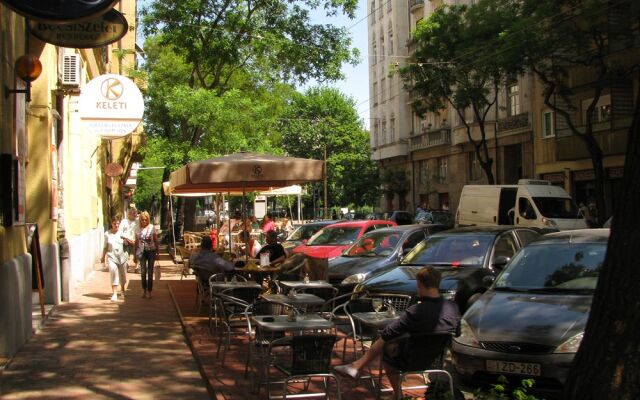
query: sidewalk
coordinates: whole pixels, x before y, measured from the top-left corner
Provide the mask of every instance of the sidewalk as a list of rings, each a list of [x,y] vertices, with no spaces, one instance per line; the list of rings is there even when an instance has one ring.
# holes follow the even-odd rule
[[[152,299],[141,299],[140,274],[128,273],[130,281],[126,299],[113,303],[109,301],[110,294],[109,273],[99,270],[102,265],[96,265],[95,275],[79,287],[77,301],[55,307],[42,329],[12,359],[0,377],[0,398],[5,399],[52,399],[56,398],[97,399],[205,399],[210,397],[191,352],[185,341],[179,318],[169,294],[167,279],[180,279],[178,271],[169,267],[172,262],[163,260],[163,279],[155,284]]]

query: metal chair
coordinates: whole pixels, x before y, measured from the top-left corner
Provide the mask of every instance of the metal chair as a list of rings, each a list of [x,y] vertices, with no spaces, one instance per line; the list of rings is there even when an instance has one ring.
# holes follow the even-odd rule
[[[210,302],[210,293],[209,278],[211,274],[209,271],[203,269],[193,265],[192,269],[194,272],[196,278],[197,292],[196,298],[197,314],[201,312],[202,305],[206,302]]]
[[[391,305],[396,311],[401,312],[406,310],[411,304],[411,296],[407,295],[400,294],[386,293],[368,293],[368,297],[373,299],[376,298],[381,299],[385,306]]]
[[[180,256],[180,260],[176,260],[176,262],[182,264],[181,280],[190,274],[190,266],[189,259],[192,252],[183,246],[177,246],[177,251]]]
[[[282,399],[320,397],[328,398],[328,392],[327,379],[333,379],[336,385],[336,398],[341,400],[340,381],[330,370],[331,358],[336,339],[336,335],[299,335],[290,339],[284,338],[272,342],[269,348],[269,354],[273,355],[274,347],[279,346],[281,341],[291,347],[291,352],[287,360],[274,362],[274,367],[286,375],[282,383]],[[310,382],[312,378],[321,378],[324,388],[323,392],[308,393]],[[304,388],[304,393],[289,394],[289,385],[295,381],[305,381]],[[278,382],[271,382],[271,370],[267,369],[268,394],[271,399],[271,385]]]
[[[244,336],[244,329],[246,325],[244,320],[246,313],[238,313],[233,310],[240,309],[246,310],[250,305],[242,300],[222,293],[211,292],[211,300],[216,306],[216,308],[219,312],[219,318],[216,324],[216,329],[218,332],[218,342],[217,346],[216,357],[219,357],[221,349],[223,350],[221,361],[221,365],[224,365],[226,354],[231,345],[231,334],[234,329],[241,329],[240,333]],[[210,323],[210,330],[212,328]]]
[[[401,400],[404,396],[404,390],[420,390],[429,388],[430,384],[429,375],[438,375],[447,379],[447,390],[453,400],[455,395],[453,384],[453,380],[449,372],[443,369],[446,353],[451,341],[452,335],[448,333],[434,334],[415,335],[398,338],[385,344],[385,351],[383,357],[384,362],[398,369],[398,373],[397,387],[400,388],[398,393],[394,393],[394,399]],[[422,377],[423,384],[406,387],[401,386],[408,375],[417,375]],[[393,355],[386,349],[393,344],[396,350]]]
[[[364,342],[371,342],[377,338],[378,333],[376,328],[362,324],[353,318],[351,314],[358,312],[370,312],[374,311],[371,298],[367,297],[352,299],[343,305],[345,313],[350,323],[350,334],[347,338],[352,340],[353,344],[354,356],[356,359],[358,356],[358,352],[357,343],[360,343],[361,352],[364,353],[365,349]],[[343,360],[345,359],[347,340],[346,338],[343,347]]]

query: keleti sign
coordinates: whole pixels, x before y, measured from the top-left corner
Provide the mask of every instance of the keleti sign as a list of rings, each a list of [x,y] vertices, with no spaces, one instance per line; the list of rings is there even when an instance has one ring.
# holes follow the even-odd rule
[[[144,103],[142,95],[136,84],[126,77],[114,74],[104,74],[90,81],[82,90],[79,100],[80,107],[79,112],[84,127],[95,134],[104,138],[117,138],[128,135],[136,129],[142,119],[144,108]]]
[[[46,42],[59,46],[73,48],[92,48],[104,46],[117,41],[123,37],[128,31],[128,24],[126,19],[121,13],[113,9],[104,14],[90,19],[72,23],[57,24],[33,20],[29,21],[29,29],[34,36]]]

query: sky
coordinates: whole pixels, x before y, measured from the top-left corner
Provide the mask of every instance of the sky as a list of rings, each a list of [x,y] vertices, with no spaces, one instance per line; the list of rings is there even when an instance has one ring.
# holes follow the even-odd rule
[[[358,7],[355,18],[352,20],[345,16],[340,16],[329,18],[325,17],[322,12],[315,12],[312,16],[312,21],[316,23],[329,23],[336,26],[348,28],[352,39],[352,46],[359,49],[360,53],[360,63],[354,67],[346,63],[343,67],[344,80],[327,85],[338,88],[342,92],[355,100],[356,108],[359,115],[363,120],[365,127],[369,128],[369,91],[368,82],[369,78],[368,67],[368,45],[367,41],[368,35],[367,29],[368,25],[367,12],[367,0],[358,0]],[[315,84],[311,83],[308,87]]]

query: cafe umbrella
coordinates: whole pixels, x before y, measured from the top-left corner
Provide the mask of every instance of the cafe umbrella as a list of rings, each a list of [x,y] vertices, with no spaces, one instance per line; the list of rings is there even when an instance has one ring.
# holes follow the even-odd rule
[[[171,195],[208,195],[216,193],[242,193],[243,197],[247,191],[267,191],[292,185],[321,180],[325,178],[325,163],[321,160],[317,160],[275,155],[244,152],[239,152],[206,160],[191,162],[171,173],[169,188]],[[243,206],[243,215],[245,211]]]

